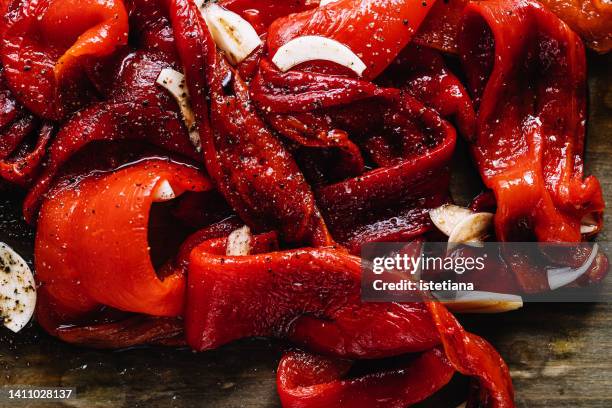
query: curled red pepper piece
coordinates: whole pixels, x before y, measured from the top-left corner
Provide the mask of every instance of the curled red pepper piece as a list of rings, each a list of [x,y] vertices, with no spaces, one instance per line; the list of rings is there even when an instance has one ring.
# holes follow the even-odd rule
[[[435,110],[442,116],[455,122],[460,133],[467,139],[471,139],[474,132],[476,117],[473,105],[470,96],[461,82],[447,67],[441,54],[430,48],[411,44],[406,47],[380,78],[383,83],[389,82],[394,86],[408,93]]]
[[[1,55],[9,86],[23,104],[34,113],[48,119],[57,120],[81,106],[88,98],[81,85],[82,77],[76,64],[87,57],[97,58],[109,55],[119,47],[127,43],[128,27],[128,16],[122,1],[118,0],[103,1],[59,0],[46,0],[40,1],[28,0],[19,3],[10,9],[3,27]]]
[[[308,407],[387,408],[404,408],[425,399],[448,383],[455,371],[440,349],[434,348],[417,357],[399,368],[378,373],[367,374],[356,378],[344,379],[351,366],[351,362],[298,352],[289,352],[284,356],[279,364],[277,376],[277,385],[282,406],[286,408]]]
[[[161,187],[170,186],[176,196],[185,191],[203,191],[211,188],[209,181],[198,171],[192,167],[160,159],[150,159],[118,170],[112,173],[96,173],[75,182],[62,183],[50,192],[41,209],[36,239],[35,260],[38,281],[48,300],[47,304],[37,308],[40,322],[64,324],[70,323],[97,309],[101,304],[121,310],[161,316],[174,316],[182,314],[186,279],[180,271],[160,278],[156,273],[149,254],[148,229],[149,212],[154,200],[169,200],[158,194],[168,194],[166,187],[159,192]],[[58,325],[45,328],[53,334]]]
[[[364,79],[373,79],[385,69],[408,43],[433,5],[434,1],[410,0],[338,0],[321,7],[281,18],[272,23],[268,32],[268,44],[269,55],[273,56],[282,45],[299,36],[316,35],[333,39],[347,46],[364,62],[367,68],[363,74]]]
[[[62,341],[79,346],[102,349],[118,349],[131,347],[139,345],[183,346],[185,344],[183,333],[183,321],[177,318],[157,317],[138,315],[114,322],[74,327],[66,326],[60,327],[56,334]]]
[[[167,11],[166,0],[125,0],[125,4],[128,11],[130,31],[130,43],[133,43],[137,50],[157,51],[169,56],[176,57],[176,52],[173,33]]]
[[[218,4],[240,15],[251,24],[260,35],[266,32],[270,24],[277,19],[291,14],[305,11],[317,7],[318,2],[311,0],[293,0],[280,2],[276,0],[220,0]]]
[[[280,134],[301,146],[314,149],[321,153],[321,149],[334,150],[337,154],[338,160],[333,163],[331,173],[332,179],[344,179],[362,174],[365,166],[363,157],[359,148],[349,137],[347,132],[333,127],[332,121],[328,116],[311,112],[283,114],[264,114],[270,126]]]
[[[514,392],[508,367],[503,360],[491,345],[483,339],[464,330],[453,315],[441,304],[437,302],[428,302],[427,304],[440,335],[446,355],[455,369],[465,375],[476,377],[480,384],[481,392],[473,397],[480,401],[469,401],[467,406],[474,406],[492,408],[514,408]]]
[[[467,7],[464,27],[459,41],[462,60],[478,107],[477,131],[473,147],[473,153],[486,186],[495,192],[497,204],[495,223],[498,240],[576,242],[581,240],[581,219],[589,215],[600,225],[604,205],[600,184],[594,176],[583,179],[583,158],[586,102],[585,98],[586,72],[584,47],[576,34],[553,14],[534,2],[518,0],[499,0],[471,4]]]

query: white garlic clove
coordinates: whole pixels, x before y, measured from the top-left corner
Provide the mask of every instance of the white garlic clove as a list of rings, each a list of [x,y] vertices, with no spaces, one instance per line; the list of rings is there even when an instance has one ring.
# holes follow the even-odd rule
[[[36,287],[34,278],[31,270],[24,259],[5,243],[0,242],[0,317],[5,327],[16,333],[20,331],[29,322],[33,315],[36,303]]]

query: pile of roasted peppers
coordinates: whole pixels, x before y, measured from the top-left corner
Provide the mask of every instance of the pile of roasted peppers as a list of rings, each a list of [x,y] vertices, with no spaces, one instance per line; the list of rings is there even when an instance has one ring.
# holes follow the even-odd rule
[[[46,331],[70,343],[101,348],[120,348],[138,344],[187,345],[196,350],[209,350],[243,337],[270,336],[286,339],[301,349],[286,353],[278,368],[278,391],[284,407],[403,407],[422,401],[446,385],[456,371],[474,378],[467,407],[514,407],[513,387],[506,364],[486,340],[465,331],[443,304],[426,301],[415,303],[363,303],[360,299],[360,248],[366,242],[426,240],[433,229],[428,211],[449,201],[449,167],[458,134],[467,141],[487,191],[475,201],[495,210],[495,236],[502,241],[577,242],[587,238],[580,225],[590,219],[589,236],[600,230],[604,205],[598,180],[582,176],[585,123],[585,43],[603,53],[611,48],[610,6],[603,2],[496,0],[474,2],[419,0],[220,0],[216,6],[233,12],[256,31],[261,43],[242,60],[218,46],[203,15],[209,4],[185,0],[0,0],[0,178],[27,190],[23,215],[36,229],[35,267],[38,287],[37,321]],[[281,70],[273,57],[290,41],[307,36],[325,37],[345,46],[365,64],[359,72],[329,61],[312,60]],[[397,366],[366,374],[352,374],[355,360],[397,357]],[[169,69],[185,75],[178,87],[185,102],[179,103],[159,81],[161,71]],[[231,235],[246,224],[252,230],[246,251],[228,251]],[[538,282],[519,275],[514,277],[527,293],[542,290]]]

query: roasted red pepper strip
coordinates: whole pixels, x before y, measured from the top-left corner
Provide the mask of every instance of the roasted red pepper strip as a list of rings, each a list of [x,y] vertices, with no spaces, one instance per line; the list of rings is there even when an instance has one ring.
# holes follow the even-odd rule
[[[176,52],[173,33],[167,12],[166,0],[124,0],[129,14],[130,35],[135,37],[129,41],[134,43],[138,50],[160,51],[165,54],[176,57]]]
[[[389,100],[397,99],[399,95],[398,90],[381,88],[370,82],[338,75],[319,74],[294,70],[286,73],[282,73],[266,60],[262,60],[260,64],[260,70],[251,84],[250,88],[253,99],[263,111],[279,113],[312,111],[316,109],[334,107],[369,98],[377,97]]]
[[[387,134],[399,128],[403,134],[393,135],[395,139],[405,139],[405,146],[397,153],[383,142],[389,151],[379,152],[380,147],[370,145],[374,158],[380,157],[378,164],[382,167],[353,178],[320,188],[317,192],[318,203],[335,238],[353,253],[359,253],[362,244],[368,242],[407,241],[428,231],[431,227],[427,211],[446,202],[449,180],[447,166],[455,148],[456,134],[451,125],[440,118],[438,114],[410,96],[404,95],[398,105],[392,105],[382,117]]]
[[[462,374],[475,377],[479,380],[482,391],[478,404],[468,406],[491,408],[514,408],[514,392],[508,368],[504,361],[490,344],[483,339],[464,330],[453,315],[441,304],[437,302],[428,302],[427,304],[441,337],[445,352],[452,365]]]
[[[408,43],[435,1],[409,0],[339,0],[318,8],[278,19],[270,27],[268,34],[268,45],[269,55],[273,56],[282,45],[299,36],[316,35],[333,39],[347,46],[364,62],[367,68],[363,74],[364,79],[373,79],[385,69]]]
[[[318,6],[317,0],[293,0],[280,2],[277,0],[221,0],[218,4],[234,12],[239,14],[253,26],[260,35],[267,31],[268,26],[277,18],[284,17],[293,13],[299,13]]]
[[[609,24],[612,18],[612,4],[604,0],[540,0],[539,2],[547,9],[553,12],[583,38],[587,46],[601,53],[609,52],[612,48],[612,33]],[[436,3],[413,39],[416,43],[452,53],[458,53],[457,39],[461,28],[461,23],[464,7],[470,2],[466,0],[445,0]]]
[[[76,63],[86,57],[98,58],[109,55],[117,48],[127,43],[128,27],[127,13],[121,0],[98,0],[92,1],[70,0],[27,0],[20,3],[8,13],[8,20],[3,28],[2,48],[0,50],[8,84],[18,97],[20,102],[33,112],[48,119],[59,119],[79,106],[84,98],[82,87],[77,83],[82,79],[78,76]],[[66,86],[66,80],[71,81],[69,92],[68,97],[62,88]]]
[[[360,175],[364,170],[364,160],[359,148],[349,137],[347,132],[333,127],[330,118],[326,115],[309,112],[288,114],[263,113],[270,126],[280,134],[301,146],[312,148],[316,148],[318,153],[323,149],[334,149],[338,154],[338,160],[333,164],[332,179],[343,179]]]
[[[183,333],[183,321],[177,318],[157,317],[138,315],[114,322],[74,327],[65,326],[58,329],[56,334],[62,341],[79,346],[102,349],[118,349],[131,347],[139,345],[152,345],[181,346],[185,344]]]
[[[410,44],[400,53],[398,57],[382,75],[379,82],[388,83],[408,93],[435,110],[442,116],[455,122],[459,131],[465,138],[469,139],[473,137],[476,119],[473,105],[470,96],[460,81],[447,67],[441,54],[431,48]],[[446,4],[442,1],[436,4]]]
[[[412,361],[404,364],[398,369],[364,375],[356,378],[343,379],[351,364],[347,361],[333,359],[301,352],[289,352],[284,356],[279,364],[277,376],[277,386],[283,408],[331,408],[404,408],[425,399],[448,383],[455,371],[446,358],[441,350],[436,348],[423,353]]]
[[[304,249],[234,257],[225,256],[225,247],[221,246],[222,251],[213,252],[211,244],[205,243],[192,251],[188,274],[188,297],[186,311],[186,335],[190,346],[197,350],[211,349],[243,337],[271,335],[290,337],[293,341],[317,349],[328,346],[325,352],[347,357],[380,357],[424,350],[438,343],[438,337],[423,305],[415,304],[408,307],[397,304],[364,304],[358,308],[354,306],[360,304],[360,259],[335,249]],[[322,320],[318,328],[315,322],[304,322],[326,335],[312,339],[300,326],[298,318],[306,313]],[[372,338],[372,332],[381,334]],[[361,322],[357,326],[350,322]]]
[[[606,0],[541,0],[540,3],[553,12],[583,38],[589,47],[601,53],[609,52],[612,48],[612,30],[610,27],[610,21],[612,21],[612,3]]]
[[[153,194],[165,180],[177,195],[185,191],[203,191],[211,188],[209,181],[192,167],[160,159],[150,159],[110,173],[95,173],[81,180],[60,184],[51,192],[41,208],[36,239],[35,256],[37,279],[48,298],[48,303],[38,308],[39,321],[43,322],[65,324],[72,322],[104,305],[125,311],[164,316],[176,316],[183,312],[185,277],[179,272],[165,276],[162,280],[157,276],[149,255],[148,230],[149,210],[156,199]],[[57,327],[44,327],[53,334]]]
[[[604,204],[598,179],[591,177],[583,179],[583,158],[586,104],[585,100],[586,70],[584,48],[579,38],[561,20],[535,2],[518,0],[498,0],[470,4],[467,8],[464,26],[459,42],[461,55],[471,88],[478,105],[478,117],[476,138],[473,147],[473,153],[486,186],[495,192],[497,204],[495,223],[497,238],[501,240],[527,240],[572,242],[581,241],[580,225],[583,217],[590,215],[600,223]]]
[[[414,43],[451,53],[458,54],[457,38],[460,30],[464,7],[469,3],[469,0],[440,0],[435,3],[430,12],[414,37]]]
[[[346,358],[377,358],[427,350],[439,343],[438,330],[451,364],[461,372],[479,378],[487,397],[487,407],[512,407],[513,392],[507,368],[495,350],[481,338],[465,332],[450,313],[440,303],[362,303],[360,299],[360,259],[333,249],[305,249],[240,256],[225,256],[225,239],[206,241],[192,251],[189,265],[186,316],[186,334],[189,345],[198,351],[214,348],[239,338],[255,336],[281,336],[321,353]],[[342,383],[333,382],[346,374],[346,368],[327,361],[321,371],[304,363],[293,368],[300,370],[313,369],[315,374],[289,372],[291,366],[281,367],[280,391],[290,403],[326,401],[326,392],[339,392],[359,386],[350,382]],[[374,392],[386,392],[371,378],[363,381],[374,388]],[[300,385],[313,387],[301,389]],[[316,384],[331,383],[324,386]]]
[[[206,166],[217,187],[237,213],[251,226],[260,230],[279,229],[287,241],[329,246],[333,241],[317,208],[313,194],[293,159],[285,148],[267,128],[251,104],[247,86],[234,70],[229,67],[221,55],[217,55],[204,22],[195,8],[184,0],[175,0],[172,5],[174,30],[189,86],[194,107],[198,119]],[[204,73],[196,67],[205,67],[207,71],[207,82],[211,99],[210,119],[213,130],[209,129],[209,113],[202,94]],[[201,58],[194,55],[195,50],[207,59],[207,64],[203,66]]]
[[[115,321],[100,323],[90,323],[78,326],[70,326],[54,321],[45,321],[50,316],[43,316],[39,311],[38,316],[41,325],[63,341],[81,346],[102,349],[119,349],[146,344],[153,345],[180,346],[186,345],[183,333],[183,320],[173,317],[157,317],[141,315],[122,317]],[[37,307],[41,309],[57,307],[52,303],[48,303],[44,291],[43,296],[38,298],[40,303]],[[48,329],[60,324],[57,330]]]

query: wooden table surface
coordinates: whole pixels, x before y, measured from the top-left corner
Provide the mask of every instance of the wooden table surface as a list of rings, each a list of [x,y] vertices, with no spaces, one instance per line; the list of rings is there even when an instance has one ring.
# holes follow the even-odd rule
[[[0,384],[77,387],[77,398],[61,403],[21,403],[14,406],[0,400],[0,406],[71,407],[213,407],[223,408],[244,407],[263,408],[279,406],[275,383],[275,369],[284,343],[262,339],[244,340],[214,351],[196,354],[186,349],[140,348],[121,351],[101,351],[78,348],[64,344],[48,336],[34,326],[15,336],[0,328]],[[460,318],[467,328],[485,337],[494,344],[509,364],[514,381],[518,407],[567,408],[571,407],[612,408],[612,305],[608,303],[566,304],[528,304],[521,310],[501,315],[473,316]],[[587,153],[587,169],[601,180],[608,204],[612,196],[612,57],[589,55],[590,114]],[[14,198],[6,192],[0,191],[0,238],[23,254],[31,254],[33,233],[20,221]],[[449,387],[421,406],[454,408],[465,399],[466,379],[457,375]],[[456,166],[460,169],[454,179],[454,191],[460,203],[478,190],[473,181],[475,176],[459,148]],[[612,229],[610,213],[605,218],[605,229],[598,240],[608,242]]]

